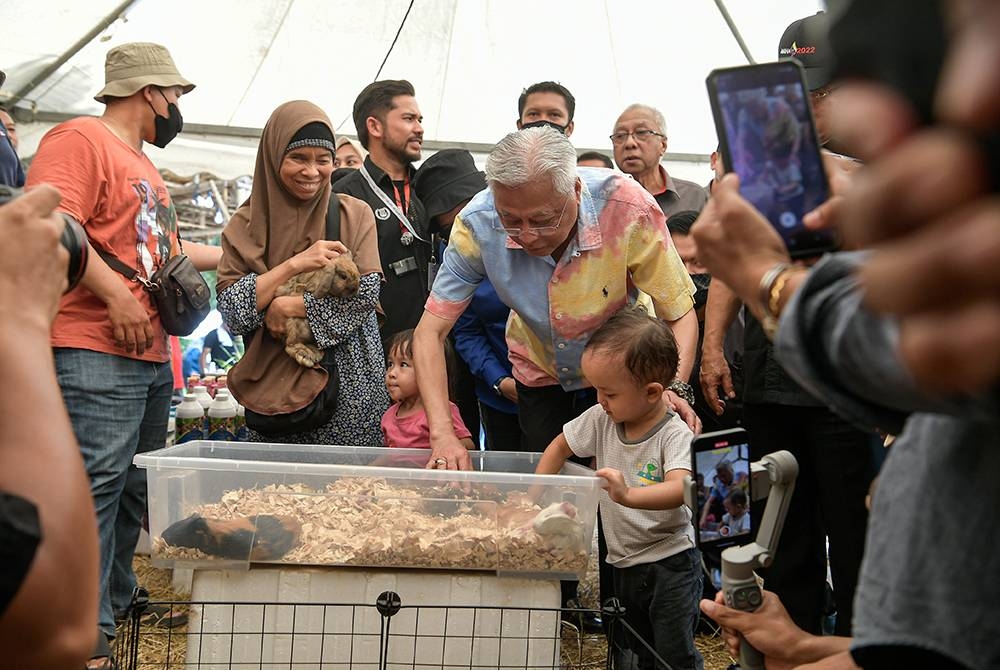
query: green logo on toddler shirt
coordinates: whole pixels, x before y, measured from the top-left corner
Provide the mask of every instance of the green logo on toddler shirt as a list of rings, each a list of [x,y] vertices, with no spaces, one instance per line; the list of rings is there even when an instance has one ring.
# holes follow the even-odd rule
[[[642,484],[644,485],[663,482],[663,477],[659,465],[653,461],[649,461],[636,473]]]

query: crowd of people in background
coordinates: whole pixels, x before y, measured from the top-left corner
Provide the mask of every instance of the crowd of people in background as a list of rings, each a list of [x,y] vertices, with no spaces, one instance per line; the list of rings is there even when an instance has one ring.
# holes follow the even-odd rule
[[[713,178],[706,186],[670,176],[662,162],[670,140],[662,112],[646,104],[629,104],[609,126],[611,155],[574,149],[575,97],[552,80],[527,86],[516,102],[518,117],[479,170],[470,152],[453,147],[423,159],[423,116],[408,80],[376,80],[359,93],[352,108],[357,140],[337,136],[324,110],[305,100],[277,105],[260,135],[250,198],[231,216],[219,247],[184,241],[183,251],[199,270],[216,270],[221,325],[205,338],[198,365],[228,367],[228,388],[247,411],[250,440],[426,448],[428,469],[471,469],[470,448],[537,452],[539,473],[556,473],[567,459],[594,467],[605,483],[599,514],[600,597],[619,597],[629,622],[673,668],[703,668],[694,640],[699,610],[719,623],[734,655],[742,636],[765,654],[769,666],[990,668],[1000,664],[999,626],[986,615],[1000,588],[1000,564],[980,542],[999,508],[1000,236],[995,198],[1000,8],[984,0],[906,3],[847,2],[833,22],[825,12],[793,22],[779,39],[778,54],[801,62],[833,197],[806,216],[809,227],[838,227],[847,250],[794,264],[766,216],[747,201],[718,151],[712,153]],[[0,209],[0,230],[15,250],[0,272],[2,383],[12,389],[0,402],[0,636],[12,667],[113,668],[111,647],[136,583],[131,563],[145,511],[145,478],[131,458],[164,446],[174,381],[169,342],[150,292],[108,265],[117,258],[146,278],[181,251],[176,213],[161,176],[142,149],[146,142],[165,148],[182,129],[181,98],[194,89],[162,45],[130,42],[107,52],[102,116],[63,122],[47,133],[24,174],[13,118],[0,111],[0,183],[28,191]],[[732,611],[704,576],[704,565],[682,489],[695,433],[740,425],[749,431],[751,460],[786,449],[799,461],[799,475],[773,565],[764,572],[765,604],[755,613]],[[722,465],[698,523],[746,530],[750,500]],[[350,258],[358,283],[350,295],[287,294],[286,282]],[[67,291],[64,216],[84,225],[89,259],[78,288]],[[286,354],[285,339],[293,319],[306,323],[323,359],[307,367]],[[561,592],[566,621],[588,632],[604,632],[599,613],[581,609],[575,582],[565,581]],[[733,122],[750,126],[761,100],[746,98],[728,110]],[[621,649],[620,667],[648,667],[645,651]],[[885,434],[897,436],[875,485]],[[892,18],[904,13],[913,39],[901,37]],[[39,602],[61,613],[55,629]],[[832,609],[835,635],[820,635]],[[753,150],[734,146],[739,161]]]

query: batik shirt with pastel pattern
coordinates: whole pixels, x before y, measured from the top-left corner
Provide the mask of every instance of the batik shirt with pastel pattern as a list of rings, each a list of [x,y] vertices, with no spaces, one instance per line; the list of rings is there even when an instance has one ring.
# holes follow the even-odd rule
[[[576,229],[558,264],[550,256],[532,257],[501,230],[490,189],[477,194],[456,218],[442,264],[424,309],[446,320],[456,320],[469,302],[479,282],[488,276],[501,300],[512,309],[506,332],[515,379],[530,387],[560,384],[566,391],[588,387],[579,365],[586,342],[605,321],[636,295],[636,287],[650,295],[660,318],[672,322],[692,309],[694,287],[669,237],[662,211],[648,192],[630,177],[605,169],[579,168],[583,185]]]

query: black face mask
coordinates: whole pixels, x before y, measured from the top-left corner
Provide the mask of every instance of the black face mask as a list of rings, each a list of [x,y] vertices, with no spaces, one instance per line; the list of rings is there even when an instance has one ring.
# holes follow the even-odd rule
[[[155,126],[155,135],[151,143],[160,148],[165,148],[177,135],[183,129],[183,119],[178,107],[174,103],[168,102],[161,89],[157,89],[167,103],[168,116],[164,117],[160,116],[153,107],[151,103],[148,103],[154,112]]]
[[[695,294],[693,295],[694,303],[694,307],[697,309],[702,307],[706,304],[710,281],[711,281],[711,275],[707,273],[699,273],[697,274],[691,274],[690,276],[696,288]]]
[[[546,120],[540,120],[525,124],[522,123],[521,130],[529,128],[547,126],[553,128],[563,134],[565,134],[568,126],[561,126],[553,122]]]

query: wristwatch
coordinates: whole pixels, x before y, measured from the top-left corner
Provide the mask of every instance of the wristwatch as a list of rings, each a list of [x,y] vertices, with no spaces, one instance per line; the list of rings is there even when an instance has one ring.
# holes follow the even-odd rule
[[[667,389],[674,392],[676,394],[690,405],[693,406],[695,401],[693,389],[691,385],[679,379],[674,379],[667,388]]]
[[[504,376],[497,380],[497,381],[492,387],[494,391],[498,397],[505,398],[505,397],[501,389],[501,384],[504,380],[512,378],[508,376]]]

